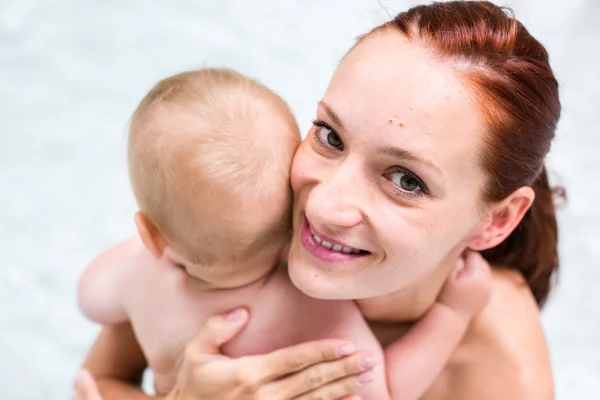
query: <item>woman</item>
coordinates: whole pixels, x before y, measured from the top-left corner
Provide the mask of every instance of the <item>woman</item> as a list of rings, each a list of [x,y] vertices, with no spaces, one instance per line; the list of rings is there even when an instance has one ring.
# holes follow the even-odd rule
[[[548,296],[558,264],[555,211],[544,163],[560,114],[557,82],[549,65],[547,52],[519,22],[488,2],[454,2],[415,7],[361,37],[339,65],[323,99],[319,103],[313,127],[296,154],[290,178],[294,192],[294,232],[289,259],[289,273],[295,285],[311,296],[327,299],[355,299],[386,350],[386,360],[395,357],[393,342],[433,304],[452,266],[465,250],[480,252],[494,268],[492,297],[488,306],[474,319],[465,337],[423,399],[552,399],[553,386],[548,353],[539,319],[539,310]],[[232,322],[216,316],[190,346],[177,386],[167,399],[260,399],[265,398],[336,399],[353,392],[355,366],[334,358],[327,342],[298,346],[263,356],[230,360],[218,355],[218,347],[242,328],[249,315]],[[105,400],[148,397],[116,380],[135,381],[145,364],[136,346],[127,346],[132,331],[126,326],[104,330],[85,364],[99,380]],[[361,250],[359,255],[342,260],[330,250],[332,242]],[[139,354],[137,365],[118,365],[120,348]],[[473,252],[467,262],[482,262]]]

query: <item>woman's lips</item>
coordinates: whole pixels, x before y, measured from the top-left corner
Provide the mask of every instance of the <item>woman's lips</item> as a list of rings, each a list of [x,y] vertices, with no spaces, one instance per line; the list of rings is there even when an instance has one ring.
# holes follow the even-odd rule
[[[347,262],[355,260],[371,253],[362,250],[353,248],[321,235],[313,229],[311,227],[306,217],[304,219],[301,231],[301,242],[304,248],[313,256],[323,261],[332,263]]]

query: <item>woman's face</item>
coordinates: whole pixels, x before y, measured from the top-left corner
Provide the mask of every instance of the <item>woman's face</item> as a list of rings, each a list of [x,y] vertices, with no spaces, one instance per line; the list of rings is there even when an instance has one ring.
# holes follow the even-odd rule
[[[291,180],[295,196],[294,233],[289,261],[290,275],[295,285],[311,297],[335,299],[358,299],[388,294],[427,280],[431,275],[448,268],[471,242],[477,240],[485,227],[478,200],[486,179],[478,162],[483,124],[470,92],[442,61],[434,60],[421,45],[409,42],[398,33],[388,32],[369,36],[353,49],[340,64],[323,99],[319,102],[314,125],[298,150],[292,167]]]

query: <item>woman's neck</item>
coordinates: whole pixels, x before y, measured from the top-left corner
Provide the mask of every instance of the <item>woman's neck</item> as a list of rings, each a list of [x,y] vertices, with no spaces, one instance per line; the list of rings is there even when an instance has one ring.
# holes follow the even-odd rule
[[[435,302],[447,277],[455,263],[456,256],[451,256],[448,260],[443,262],[440,267],[436,268],[429,274],[425,275],[417,282],[408,287],[402,289],[388,294],[372,298],[360,299],[356,301],[364,316],[368,321],[403,323],[411,323],[421,318]]]

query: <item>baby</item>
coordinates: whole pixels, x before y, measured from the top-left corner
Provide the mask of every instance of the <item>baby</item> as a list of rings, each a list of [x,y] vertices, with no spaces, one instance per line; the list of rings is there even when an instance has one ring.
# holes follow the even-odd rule
[[[249,309],[252,317],[243,332],[222,349],[230,357],[259,354],[307,341],[329,338],[347,339],[359,349],[372,351],[383,359],[382,349],[353,301],[314,300],[296,289],[290,281],[284,264],[291,232],[292,195],[289,183],[291,160],[300,141],[299,130],[292,114],[283,100],[259,83],[227,69],[204,69],[175,75],[159,82],[140,103],[132,117],[128,145],[128,160],[131,183],[140,210],[135,217],[138,235],[100,255],[86,270],[80,280],[78,300],[83,313],[93,321],[106,325],[130,322],[155,378],[155,389],[160,396],[168,393],[174,384],[186,345],[201,329],[209,316],[243,306]],[[446,318],[436,321],[435,307],[453,310],[462,306],[468,293],[462,294],[464,283],[457,274],[445,287],[442,295],[427,317],[412,328],[420,333],[404,345],[401,340],[394,344],[396,351],[420,357],[418,364],[426,367],[431,359],[447,358],[458,342],[454,340],[444,342],[429,340],[436,331],[451,329]],[[380,400],[390,398],[383,364],[375,367],[373,382],[362,386],[359,394],[363,400]],[[386,365],[390,379],[415,359],[409,356]],[[431,383],[433,373],[424,368],[417,378]],[[454,323],[467,325],[469,318],[457,318]]]

